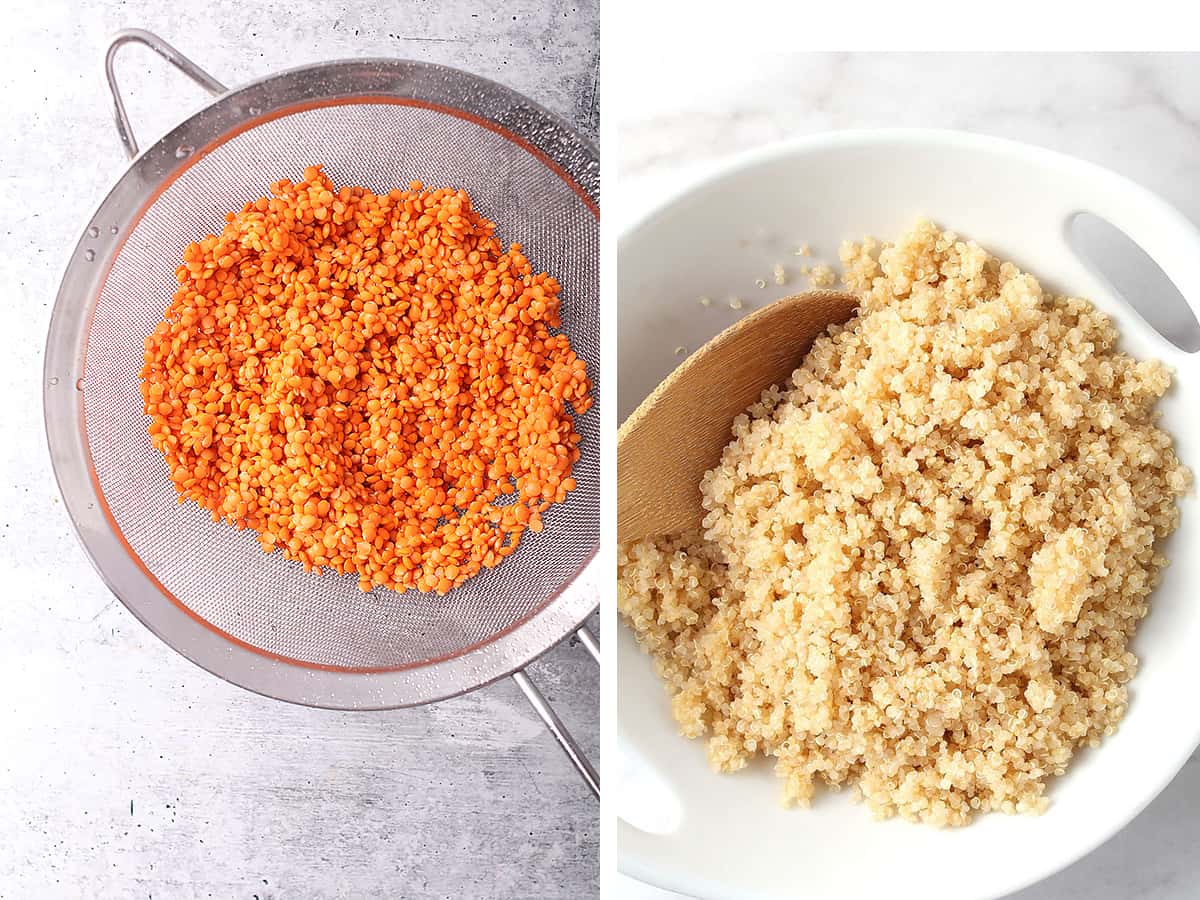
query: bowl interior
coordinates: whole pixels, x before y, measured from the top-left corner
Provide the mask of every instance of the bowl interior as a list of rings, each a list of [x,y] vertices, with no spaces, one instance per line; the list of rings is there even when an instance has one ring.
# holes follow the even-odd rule
[[[704,897],[794,896],[968,898],[997,897],[1038,880],[1085,854],[1128,822],[1166,785],[1200,741],[1200,718],[1190,697],[1200,643],[1200,609],[1187,590],[1200,576],[1200,558],[1184,550],[1195,545],[1200,511],[1191,495],[1182,499],[1182,525],[1163,548],[1171,561],[1132,646],[1141,661],[1123,726],[1097,750],[1079,752],[1067,774],[1050,785],[1051,808],[1041,817],[987,815],[965,829],[942,830],[895,821],[877,823],[847,796],[820,790],[811,810],[781,810],[780,786],[766,761],[736,775],[715,776],[706,766],[703,743],[680,738],[670,714],[668,699],[649,662],[625,628],[619,636],[619,745],[623,756],[651,770],[681,803],[681,825],[667,834],[649,834],[622,823],[619,839],[621,869],[636,877]],[[625,233],[619,246],[619,418],[625,417],[681,359],[675,348],[693,350],[749,310],[808,287],[798,268],[819,261],[836,263],[839,241],[870,235],[890,240],[923,214],[1028,270],[1050,290],[1086,297],[1115,318],[1126,351],[1138,357],[1169,357],[1178,370],[1175,385],[1160,407],[1184,463],[1200,470],[1200,431],[1185,410],[1199,408],[1200,385],[1195,361],[1168,346],[1072,251],[1064,238],[1065,218],[1094,185],[1092,168],[1018,144],[927,132],[875,132],[805,140],[746,157],[678,197]],[[779,287],[771,277],[776,263],[787,268],[789,283]],[[812,246],[812,258],[793,255],[803,242]],[[1140,223],[1111,221],[1129,233]],[[744,302],[741,312],[728,306],[735,295]]]

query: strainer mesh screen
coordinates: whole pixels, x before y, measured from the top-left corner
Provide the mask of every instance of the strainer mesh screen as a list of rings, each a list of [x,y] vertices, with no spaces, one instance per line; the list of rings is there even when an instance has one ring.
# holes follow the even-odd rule
[[[598,219],[560,176],[531,152],[488,128],[438,110],[376,102],[320,107],[271,120],[233,137],[192,165],[158,197],[125,241],[98,299],[87,345],[83,398],[87,440],[104,500],[129,546],[170,594],[209,623],[252,646],[302,662],[338,667],[394,668],[454,655],[525,620],[579,571],[599,540]],[[587,361],[597,404],[575,424],[582,437],[581,457],[573,473],[579,487],[544,515],[545,531],[525,534],[516,553],[495,569],[488,570],[446,595],[358,590],[356,576],[307,575],[300,564],[261,551],[253,533],[213,522],[209,513],[190,502],[179,505],[163,459],[150,442],[139,389],[144,339],[158,323],[176,288],[174,271],[188,242],[222,229],[225,214],[268,192],[268,184],[284,177],[299,180],[306,165],[322,163],[335,185],[355,184],[381,192],[417,179],[431,187],[452,186],[468,190],[478,211],[497,223],[502,242],[519,241],[536,271],[546,270],[562,282],[562,323],[577,353]]]

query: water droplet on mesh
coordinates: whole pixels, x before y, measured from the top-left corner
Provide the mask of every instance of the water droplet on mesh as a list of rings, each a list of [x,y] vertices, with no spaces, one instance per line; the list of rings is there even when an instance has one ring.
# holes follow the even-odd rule
[[[187,145],[182,145],[176,148],[175,153],[176,158],[185,158],[191,155],[194,151],[194,147]]]
[[[55,377],[51,377],[49,380],[50,385],[54,386],[58,384],[59,382],[59,378]]]
[[[95,238],[99,236],[99,230],[97,226],[94,225],[89,227],[87,232],[90,237]]]
[[[95,256],[95,251],[91,249],[87,249],[84,254],[84,258],[89,262],[94,260]]]
[[[75,384],[76,391],[84,391],[84,385],[85,383],[83,378],[78,378]]]

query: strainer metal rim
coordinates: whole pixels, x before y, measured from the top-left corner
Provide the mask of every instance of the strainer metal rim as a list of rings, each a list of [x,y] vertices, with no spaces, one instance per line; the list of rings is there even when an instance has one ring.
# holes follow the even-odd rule
[[[385,709],[431,702],[464,693],[515,672],[577,629],[594,609],[598,595],[597,542],[579,571],[527,619],[455,656],[395,669],[354,670],[302,665],[232,638],[187,608],[162,587],[128,545],[108,510],[95,476],[83,426],[83,394],[75,388],[84,378],[86,349],[92,314],[110,269],[125,240],[159,194],[205,153],[258,123],[307,108],[345,103],[396,102],[437,107],[495,130],[551,165],[595,213],[599,187],[597,147],[555,114],[496,82],[443,66],[397,59],[356,59],[303,66],[260,78],[225,92],[136,156],[93,214],[66,267],[51,316],[44,363],[43,397],[45,425],[52,465],[68,515],[86,554],[108,587],[130,612],[173,649],[213,674],[256,693],[304,705],[340,709]],[[421,83],[455,85],[452,95],[414,95],[414,76],[438,69],[446,78]],[[504,123],[471,107],[471,98],[495,108],[498,101],[516,123],[533,133],[513,134]]]

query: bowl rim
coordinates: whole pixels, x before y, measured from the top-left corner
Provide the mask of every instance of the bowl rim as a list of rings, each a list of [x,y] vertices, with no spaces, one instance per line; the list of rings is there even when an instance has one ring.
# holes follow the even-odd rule
[[[908,127],[887,127],[824,131],[781,139],[706,162],[669,185],[651,206],[633,214],[622,227],[617,239],[617,266],[625,247],[679,204],[711,187],[716,182],[766,164],[809,153],[839,149],[888,146],[923,146],[1002,154],[1053,169],[1063,169],[1113,185],[1153,209],[1169,223],[1183,230],[1200,247],[1200,228],[1166,200],[1131,179],[1101,165],[1054,150],[1011,139],[953,129]],[[1039,883],[1092,853],[1132,822],[1172,782],[1200,746],[1200,718],[1196,719],[1187,749],[1165,766],[1148,793],[1097,828],[1082,844],[1051,864],[1022,873],[979,894],[967,895],[977,900],[995,900]],[[622,832],[642,833],[620,817],[618,810],[617,867],[620,872],[649,885],[711,900],[769,899],[778,895],[744,891],[685,871],[664,869],[652,858],[632,852],[621,841]],[[1170,354],[1173,363],[1190,357],[1194,365],[1200,363],[1200,353],[1189,353]],[[1189,302],[1195,312],[1200,304],[1199,296]],[[615,304],[619,316],[622,304],[619,292]],[[1140,315],[1130,307],[1129,312],[1141,322]],[[618,370],[621,362],[618,346]]]

